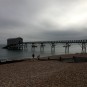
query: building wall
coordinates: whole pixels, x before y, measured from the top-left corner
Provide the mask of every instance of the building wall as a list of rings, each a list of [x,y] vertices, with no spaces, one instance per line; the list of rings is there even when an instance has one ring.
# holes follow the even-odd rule
[[[10,45],[15,45],[20,43],[21,45],[23,43],[23,39],[19,37],[17,38],[11,38],[7,39],[7,46]]]

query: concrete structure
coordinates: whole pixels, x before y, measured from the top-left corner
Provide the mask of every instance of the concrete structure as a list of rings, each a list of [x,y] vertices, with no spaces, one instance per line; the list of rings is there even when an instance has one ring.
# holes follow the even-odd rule
[[[80,45],[82,50],[81,53],[86,53],[87,40],[86,39],[84,40],[66,40],[52,41],[39,41],[27,42],[23,42],[23,44],[35,44],[33,45],[38,44],[40,45],[40,50],[43,51],[44,51],[44,47],[46,44],[50,44],[51,48],[51,51],[52,53],[55,52],[55,46],[58,44],[62,44],[65,49],[65,54],[69,54],[69,50],[72,44],[79,44]],[[33,48],[35,49],[34,45]]]
[[[23,39],[20,37],[16,37],[18,38],[11,38],[7,39],[7,46],[3,47],[4,48],[14,50],[23,49]]]
[[[51,52],[54,53],[55,51],[56,45],[58,44],[62,44],[65,49],[65,54],[69,54],[69,51],[72,44],[79,44],[80,45],[82,50],[81,49],[81,53],[86,53],[87,42],[86,38],[85,40],[66,40],[52,41],[39,41],[27,42],[23,42],[23,39],[20,37],[16,38],[11,38],[7,39],[7,46],[3,48],[9,49],[13,49],[12,50],[17,49],[21,49],[25,48],[23,49],[27,48],[27,44],[30,44],[31,45],[31,49],[34,53],[36,47],[37,47],[38,44],[40,47],[40,51],[43,52],[44,52],[45,45],[48,44],[51,46]]]
[[[14,45],[22,44],[23,43],[23,39],[20,37],[16,38],[11,38],[7,39],[7,46]]]

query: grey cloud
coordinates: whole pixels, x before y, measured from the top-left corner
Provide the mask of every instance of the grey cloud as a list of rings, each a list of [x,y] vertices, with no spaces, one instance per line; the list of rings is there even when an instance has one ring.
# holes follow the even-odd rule
[[[85,5],[86,3],[87,5],[86,0],[82,1],[83,0],[0,0],[0,42],[4,42],[8,37],[15,37],[19,36],[23,37],[25,41],[34,40],[51,40],[68,39],[77,39],[86,38],[86,34],[87,34],[85,31],[87,30],[87,26],[86,22],[87,20],[85,21],[84,22],[82,25],[78,23],[79,24],[74,26],[70,25],[66,26],[68,27],[64,27],[62,28],[61,24],[60,26],[61,18],[65,18],[66,18],[66,20],[65,22],[67,22],[68,18],[65,17],[71,16],[69,17],[71,18],[72,16],[70,15],[75,8],[83,4],[80,3],[85,1]],[[75,21],[74,19],[73,21]]]
[[[9,28],[10,30],[10,27],[15,28],[13,27],[17,28],[15,27],[19,28],[17,27],[23,27],[24,25],[24,23],[16,21],[10,20],[0,20],[0,29],[8,29]]]
[[[47,41],[51,40],[55,41],[56,40],[73,40],[76,39],[74,40],[82,39],[86,39],[87,37],[87,33],[86,33],[84,28],[84,31],[76,31],[72,29],[74,28],[70,28],[73,30],[67,30],[63,31],[53,30],[55,31],[48,29],[50,28],[46,29],[48,30],[40,31],[40,33],[36,33],[32,32],[31,34],[27,33],[24,35],[24,40],[27,41],[38,41],[42,40],[40,41],[49,40]]]
[[[0,8],[1,6],[0,10],[1,14],[0,15],[6,17],[4,16],[8,16],[10,19],[11,16],[15,18],[16,17],[18,16],[18,18],[27,16],[27,17],[31,18],[31,16],[36,14],[39,10],[45,7],[47,5],[43,5],[47,3],[44,3],[47,1],[45,0],[46,1],[40,0],[2,0],[4,1],[0,1]]]
[[[47,31],[42,34],[42,38],[45,40],[55,40],[53,41],[58,40],[71,40],[76,39],[74,40],[79,39],[86,39],[86,33],[84,36],[84,32],[80,32],[72,31]]]
[[[29,35],[28,34],[24,36],[24,41],[52,41],[65,40],[77,40],[86,39],[87,37],[86,35],[83,35],[84,33],[83,31],[83,34],[81,32],[79,33],[80,32],[68,31],[62,31],[64,32],[54,31],[55,32],[51,31],[46,32],[48,31],[44,32],[43,32],[39,34],[35,34]]]

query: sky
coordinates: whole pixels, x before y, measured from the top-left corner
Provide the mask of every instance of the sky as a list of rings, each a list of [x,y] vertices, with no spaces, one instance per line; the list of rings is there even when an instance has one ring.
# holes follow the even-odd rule
[[[87,0],[0,0],[0,43],[6,43],[6,40],[9,38],[22,37],[24,41],[35,41],[60,40],[64,40],[83,39],[87,39]]]

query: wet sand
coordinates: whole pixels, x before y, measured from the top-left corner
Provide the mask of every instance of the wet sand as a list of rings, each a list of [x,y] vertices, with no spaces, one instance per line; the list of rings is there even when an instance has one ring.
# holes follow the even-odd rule
[[[87,87],[87,62],[82,62],[76,63],[72,62],[72,63],[63,62],[56,60],[47,60],[43,61],[35,59],[33,60],[27,60],[19,62],[15,62],[11,63],[3,64],[0,65],[0,87]],[[86,57],[87,54],[79,54],[76,56],[82,56]],[[59,58],[59,56],[52,56],[54,57],[49,57],[54,59]],[[62,55],[62,57],[71,57],[71,55]],[[75,56],[77,54],[73,55]],[[48,58],[48,57],[44,57],[47,58]]]

